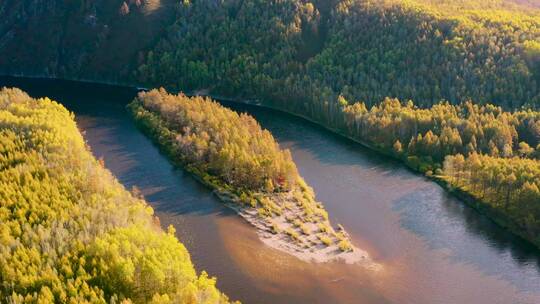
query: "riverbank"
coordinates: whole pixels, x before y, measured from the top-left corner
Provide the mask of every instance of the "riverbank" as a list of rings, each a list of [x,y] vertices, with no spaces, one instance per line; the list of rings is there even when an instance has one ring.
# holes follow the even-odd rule
[[[261,218],[255,208],[243,207],[238,197],[232,193],[214,190],[214,194],[225,203],[227,207],[233,210],[245,220],[257,229],[257,234],[262,242],[268,246],[285,252],[296,257],[301,260],[307,262],[323,263],[335,261],[339,261],[348,264],[355,264],[360,263],[367,267],[377,270],[380,266],[372,262],[367,252],[360,249],[351,244],[344,250],[339,246],[340,239],[337,237],[327,239],[332,243],[329,245],[325,244],[318,236],[319,228],[316,224],[306,225],[304,223],[302,232],[298,233],[296,227],[287,220],[287,218],[293,217],[300,212],[298,208],[287,209],[284,213],[276,217],[273,217],[271,221]],[[292,191],[282,196],[276,196],[272,199],[275,201],[283,200],[288,202],[292,202]],[[345,239],[350,241],[350,237],[343,228],[339,228],[338,233]],[[333,230],[328,232],[337,233],[331,228]]]
[[[214,195],[222,201],[224,205],[234,211],[247,222],[256,228],[257,235],[264,244],[270,247],[287,253],[303,261],[308,262],[322,263],[338,261],[348,264],[360,264],[371,269],[380,269],[380,265],[373,262],[366,251],[360,249],[353,245],[348,234],[342,226],[338,226],[337,234],[327,221],[323,224],[330,229],[329,233],[342,235],[341,239],[346,239],[349,247],[344,250],[339,246],[340,238],[336,237],[330,239],[331,245],[324,244],[317,234],[321,230],[316,224],[302,225],[308,230],[296,233],[299,227],[289,222],[287,218],[294,218],[301,212],[295,204],[291,204],[291,209],[285,209],[281,215],[275,216],[270,220],[259,216],[257,208],[249,207],[244,204],[239,196],[231,191],[225,190],[221,186],[217,186],[216,180],[205,178],[203,174],[196,169],[180,161],[175,161],[168,148],[156,141],[155,137],[151,136],[152,141],[157,145],[160,150],[166,154],[168,159],[178,167],[183,169],[190,173],[192,177],[213,191]],[[283,194],[274,194],[272,201],[289,203],[294,201],[293,190]],[[143,133],[150,135],[145,130],[139,127]]]
[[[448,180],[443,176],[433,175],[435,176],[426,176],[431,180],[435,182],[449,193],[479,213],[484,215],[492,221],[515,235],[525,241],[540,249],[540,242],[529,238],[515,222],[509,220],[502,214],[488,204],[477,198],[473,195],[459,188],[452,186]]]
[[[258,103],[224,98],[228,102],[248,104],[254,106],[263,107],[272,110],[286,113],[295,117],[308,121],[321,128],[346,139],[361,145],[366,148],[379,153],[387,157],[397,160],[404,165],[410,171],[416,174],[419,174],[431,181],[436,183],[448,193],[457,198],[466,205],[488,218],[493,222],[514,234],[529,243],[540,249],[540,240],[535,240],[530,237],[521,229],[517,223],[508,219],[505,215],[491,207],[489,204],[476,197],[472,194],[464,190],[451,185],[444,176],[432,174],[428,174],[412,166],[404,159],[397,156],[393,153],[377,147],[370,143],[350,136],[338,129],[327,126],[304,115],[286,111],[270,106]]]

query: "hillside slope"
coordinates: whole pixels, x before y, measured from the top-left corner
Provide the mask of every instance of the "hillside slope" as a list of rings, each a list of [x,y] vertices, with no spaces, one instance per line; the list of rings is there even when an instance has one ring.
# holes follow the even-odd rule
[[[329,111],[326,102],[333,104],[341,94],[348,100],[361,100],[370,105],[378,103],[386,97],[395,97],[404,100],[412,99],[419,105],[426,106],[444,99],[457,103],[470,99],[480,103],[490,102],[509,108],[538,104],[540,75],[540,11],[536,2],[528,0],[453,1],[447,0],[342,0],[326,1],[286,0],[282,1],[236,0],[213,1],[135,0],[116,0],[69,1],[7,0],[0,4],[0,73],[48,76],[161,86],[189,91],[204,90],[217,94],[270,100],[278,107],[303,113]]]
[[[128,12],[121,10],[123,0],[62,1],[58,0],[49,1],[35,0],[6,0],[0,2],[0,73],[4,74],[88,79],[123,83],[130,80],[133,68],[137,66],[143,50],[152,46],[168,24],[173,21],[175,0],[127,0]]]
[[[372,106],[387,97],[396,97],[404,100],[413,99],[417,104],[428,106],[443,99],[456,103],[470,99],[482,103],[491,102],[509,108],[538,103],[538,92],[540,52],[540,11],[529,7],[501,1],[426,1],[370,1],[352,0],[331,2],[330,6],[299,0],[273,1],[244,1],[228,0],[220,2],[202,0],[179,6],[175,24],[170,27],[168,33],[148,56],[146,62],[139,70],[139,81],[186,90],[205,89],[217,94],[262,99],[276,106],[301,113],[328,114],[328,105],[336,102],[340,94],[348,100],[361,100]]]

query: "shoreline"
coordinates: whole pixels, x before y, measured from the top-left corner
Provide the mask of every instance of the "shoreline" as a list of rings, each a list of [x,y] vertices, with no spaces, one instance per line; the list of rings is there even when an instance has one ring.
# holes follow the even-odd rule
[[[264,243],[265,245],[291,255],[305,262],[312,263],[342,262],[346,264],[361,264],[367,267],[374,268],[378,268],[376,264],[372,261],[367,252],[352,245],[352,250],[344,252],[340,250],[336,244],[330,246],[318,245],[317,248],[303,248],[286,236],[282,234],[276,234],[272,232],[271,228],[263,218],[258,217],[255,208],[249,208],[241,207],[235,200],[235,195],[231,193],[218,191],[214,189],[213,194],[217,196],[226,206],[234,211],[244,220],[256,228],[256,232],[260,241]]]
[[[521,239],[540,249],[540,244],[529,238],[516,228],[516,224],[505,219],[491,210],[487,204],[476,198],[469,193],[451,186],[441,177],[437,176],[427,176],[421,172],[410,167],[403,159],[399,158],[392,154],[378,148],[369,143],[345,134],[339,130],[322,124],[315,120],[304,115],[281,109],[258,102],[247,98],[231,97],[209,94],[198,94],[201,96],[208,97],[217,101],[222,101],[253,106],[268,109],[289,115],[307,121],[317,127],[330,132],[335,135],[358,144],[367,149],[373,151],[383,154],[385,156],[397,161],[412,173],[423,177],[437,184],[447,193],[458,199],[464,204],[490,220],[494,223],[510,232]],[[0,73],[0,77],[12,78],[16,80],[24,79],[31,80],[58,81],[116,87],[131,89],[135,91],[145,90],[147,88],[134,84],[111,82],[73,78],[61,78],[44,76],[38,75],[28,76],[21,73],[21,75],[5,74]],[[203,90],[199,90],[183,94],[187,96],[197,96],[197,93],[207,93]]]

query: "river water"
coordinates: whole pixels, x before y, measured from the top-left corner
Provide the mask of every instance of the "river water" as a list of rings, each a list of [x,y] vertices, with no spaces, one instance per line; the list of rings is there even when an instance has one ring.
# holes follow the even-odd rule
[[[135,128],[124,107],[136,94],[132,89],[59,81],[20,79],[0,77],[0,86],[18,86],[36,97],[47,96],[59,101],[75,113],[78,124],[95,156],[104,159],[106,165],[126,187],[138,186],[155,210],[163,226],[175,225],[179,238],[187,247],[197,268],[218,277],[218,287],[232,298],[248,303],[424,303],[540,303],[540,251],[508,233],[458,200],[448,195],[437,185],[407,170],[402,165],[300,119],[275,111],[244,105],[223,103],[235,110],[250,113],[266,128],[272,132],[282,147],[290,149],[301,174],[314,189],[328,211],[332,222],[343,224],[359,248],[366,249],[380,267],[376,270],[357,265],[347,265],[339,263],[313,264],[302,262],[284,253],[268,248],[259,241],[253,228],[221,204],[209,191],[180,169],[175,169],[150,141]]]

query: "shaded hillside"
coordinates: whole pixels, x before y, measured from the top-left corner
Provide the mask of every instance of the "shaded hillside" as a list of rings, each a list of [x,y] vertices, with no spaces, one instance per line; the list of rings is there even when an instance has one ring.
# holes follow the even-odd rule
[[[125,7],[122,0],[49,1],[35,0],[4,0],[0,4],[0,73],[52,76],[126,83],[131,82],[138,66],[137,82],[143,84],[163,85],[183,90],[207,90],[211,93],[269,100],[279,107],[304,113],[328,111],[327,103],[334,104],[340,94],[351,100],[361,100],[370,105],[378,103],[388,96],[413,100],[423,107],[445,99],[455,103],[471,99],[481,103],[492,102],[508,108],[538,104],[540,76],[540,14],[534,1],[526,0],[505,1],[395,0],[364,1],[360,0],[307,1],[302,0],[264,1],[257,0],[191,1],[157,0],[126,0]]]
[[[128,11],[122,10],[123,0],[88,0],[66,1],[54,0],[50,1],[34,0],[6,0],[0,2],[0,74],[23,74],[32,76],[36,75],[121,82],[125,82],[130,79],[132,69],[138,64],[138,58],[142,55],[141,51],[151,46],[174,16],[174,0],[126,0]]]
[[[540,11],[514,3],[495,0],[481,1],[418,0],[414,1],[339,1],[323,14],[314,3],[296,0],[272,1],[199,1],[179,6],[177,20],[166,36],[147,57],[139,72],[141,81],[186,90],[203,90],[214,94],[257,100],[264,104],[301,115],[387,154],[403,160],[413,169],[430,175],[449,176],[447,182],[474,197],[496,212],[507,226],[538,244],[539,226],[538,199],[536,167],[530,171],[523,169],[538,163],[540,119],[537,111],[512,111],[522,107],[538,108],[540,104]],[[489,176],[498,170],[509,177],[481,178],[463,169],[460,164],[475,158],[471,154],[478,154],[487,163],[475,172]],[[464,187],[462,179],[491,181],[481,189]],[[443,169],[444,159],[455,159],[459,164],[448,163]],[[487,105],[477,109],[474,103]]]
[[[179,6],[175,24],[170,27],[168,33],[147,57],[139,72],[140,81],[187,90],[205,89],[217,94],[262,99],[282,108],[318,116],[329,111],[327,103],[335,103],[340,94],[351,100],[362,100],[372,106],[388,96],[415,100],[418,105],[427,106],[443,99],[456,103],[471,99],[481,103],[492,102],[512,109],[525,104],[537,104],[540,75],[540,12],[529,7],[501,1],[449,1],[445,0],[389,1],[360,1],[312,2],[296,0],[276,1],[220,1],[201,0]]]

